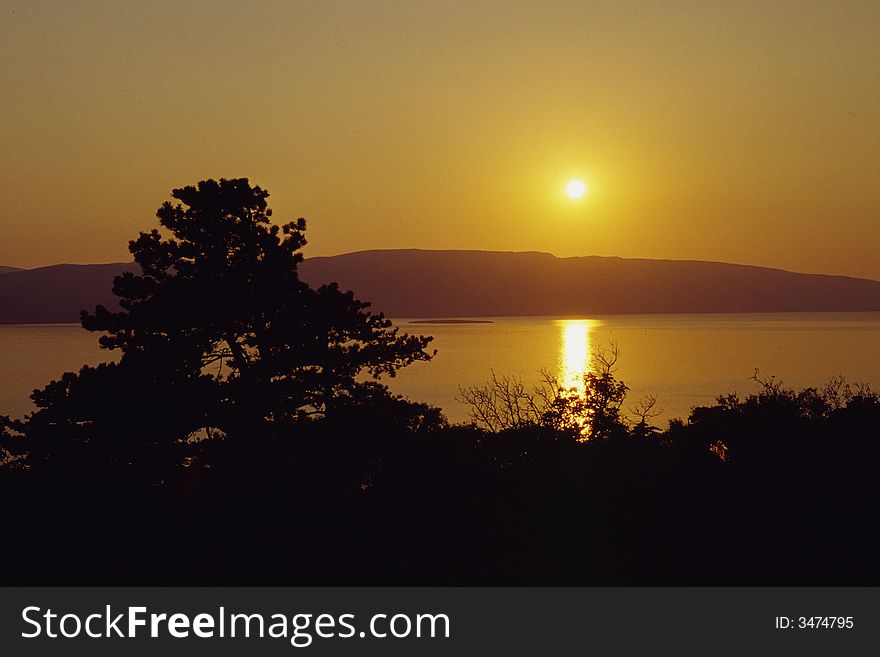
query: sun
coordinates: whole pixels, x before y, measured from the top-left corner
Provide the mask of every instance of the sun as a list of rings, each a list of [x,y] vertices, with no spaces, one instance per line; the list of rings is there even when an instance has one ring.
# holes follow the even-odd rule
[[[585,194],[587,190],[585,183],[581,180],[575,179],[570,181],[566,184],[565,191],[568,197],[575,200],[582,198]]]

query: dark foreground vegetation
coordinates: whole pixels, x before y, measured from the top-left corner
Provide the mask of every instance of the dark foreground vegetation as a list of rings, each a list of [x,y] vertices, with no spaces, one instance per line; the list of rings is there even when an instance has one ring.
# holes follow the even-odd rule
[[[400,334],[386,319],[335,286],[309,288],[297,276],[305,222],[276,227],[269,223],[265,192],[239,179],[174,190],[180,205],[166,204],[157,212],[164,232],[145,233],[130,245],[141,272],[116,279],[122,311],[83,313],[83,327],[103,333],[102,344],[123,354],[117,364],[83,368],[33,393],[38,410],[22,422],[0,417],[0,495],[3,501],[2,578],[8,584],[879,584],[877,516],[880,398],[868,389],[833,380],[823,388],[796,392],[756,374],[758,392],[744,399],[728,395],[661,431],[652,425],[652,400],[641,402],[627,415],[625,385],[614,377],[615,349],[597,354],[579,389],[568,389],[550,376],[539,390],[527,391],[515,380],[494,378],[487,386],[461,391],[474,416],[472,426],[449,426],[438,409],[394,396],[377,380],[414,361],[430,359],[429,338]]]

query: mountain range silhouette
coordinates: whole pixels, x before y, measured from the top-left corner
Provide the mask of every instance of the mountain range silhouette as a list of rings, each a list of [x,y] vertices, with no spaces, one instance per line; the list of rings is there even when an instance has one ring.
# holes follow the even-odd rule
[[[559,258],[548,253],[405,249],[364,251],[334,256],[307,258],[300,266],[301,278],[313,285],[334,281],[392,317],[465,317],[535,315],[577,316],[625,313],[730,313],[769,312],[880,311],[880,281],[841,276],[796,273],[772,268],[704,261],[642,259],[594,256]],[[114,276],[133,269],[133,262],[92,265],[63,264],[24,270],[0,266],[0,323],[61,323],[78,321],[80,310],[102,304],[114,308],[116,300],[111,291]]]

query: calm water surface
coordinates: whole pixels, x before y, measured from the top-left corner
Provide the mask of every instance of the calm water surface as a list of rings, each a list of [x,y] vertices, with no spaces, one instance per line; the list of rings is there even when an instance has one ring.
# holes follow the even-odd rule
[[[735,391],[744,394],[758,390],[750,378],[756,368],[796,388],[819,385],[834,375],[843,374],[849,381],[869,383],[880,388],[880,313],[785,313],[781,314],[620,315],[575,319],[544,317],[491,318],[492,323],[468,324],[410,324],[407,319],[398,322],[407,332],[433,335],[438,355],[431,363],[417,363],[388,381],[393,389],[413,399],[427,401],[443,407],[452,421],[466,420],[468,410],[455,400],[459,386],[482,385],[493,371],[519,377],[530,384],[538,381],[541,367],[569,379],[586,365],[590,350],[616,341],[622,351],[618,376],[632,388],[629,400],[634,403],[641,394],[655,393],[666,418],[687,415],[693,405],[711,402],[718,394]],[[32,410],[30,391],[69,370],[111,359],[113,354],[97,348],[97,336],[72,325],[4,326],[0,326],[0,352],[4,361],[0,377],[0,413],[21,416]]]

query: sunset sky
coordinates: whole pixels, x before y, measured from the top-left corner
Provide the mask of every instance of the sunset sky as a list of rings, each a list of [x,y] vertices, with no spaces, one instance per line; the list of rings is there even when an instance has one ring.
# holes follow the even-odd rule
[[[0,264],[29,267],[65,262],[127,261],[127,241],[154,224],[153,212],[173,188],[211,177],[247,177],[269,190],[277,220],[304,216],[309,220],[307,256],[367,249],[401,247],[548,251],[560,256],[590,255],[717,260],[880,279],[880,2],[860,2],[553,2],[345,1],[287,2],[45,2],[0,0]],[[584,180],[588,192],[575,201],[564,192],[571,179]]]

